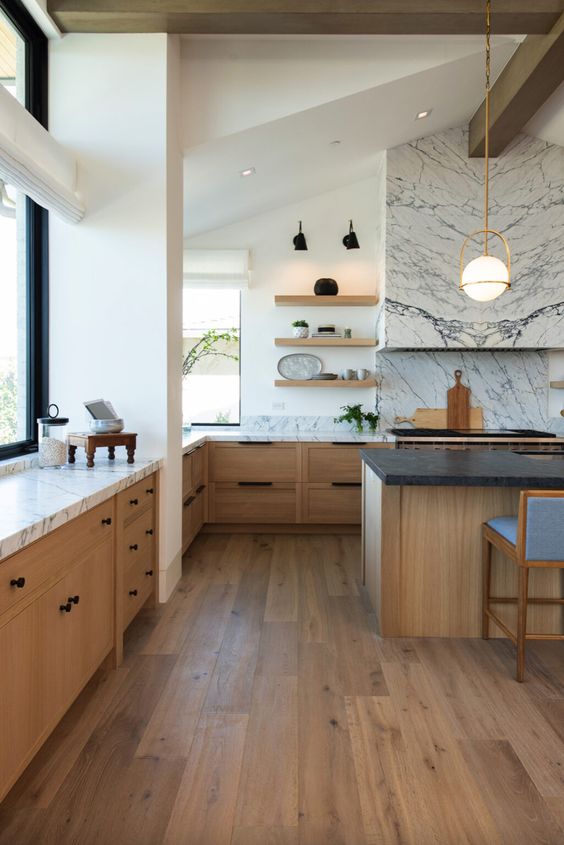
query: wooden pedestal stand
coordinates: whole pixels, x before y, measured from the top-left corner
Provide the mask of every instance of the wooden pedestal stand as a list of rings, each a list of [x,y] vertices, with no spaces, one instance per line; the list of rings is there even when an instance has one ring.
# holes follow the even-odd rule
[[[75,455],[77,447],[84,447],[86,452],[87,465],[88,469],[94,467],[95,452],[98,447],[103,447],[108,449],[108,456],[109,460],[115,460],[115,448],[118,446],[125,446],[127,453],[127,463],[131,464],[134,463],[134,456],[136,448],[136,440],[137,434],[124,432],[103,434],[86,433],[79,433],[69,434],[67,438],[68,452],[68,461],[71,465],[75,463]]]

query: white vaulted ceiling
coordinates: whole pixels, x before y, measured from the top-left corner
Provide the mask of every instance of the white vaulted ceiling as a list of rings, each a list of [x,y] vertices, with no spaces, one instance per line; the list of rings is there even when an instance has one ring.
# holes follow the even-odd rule
[[[468,122],[483,98],[484,70],[482,38],[373,38],[350,39],[186,39],[183,45],[183,125],[185,212],[185,236],[196,235],[373,175],[379,154],[385,149]],[[517,47],[516,38],[496,40],[492,58],[495,78]],[[419,121],[414,118],[421,109],[433,109],[429,117]],[[255,175],[243,179],[239,172],[248,167],[255,168]]]

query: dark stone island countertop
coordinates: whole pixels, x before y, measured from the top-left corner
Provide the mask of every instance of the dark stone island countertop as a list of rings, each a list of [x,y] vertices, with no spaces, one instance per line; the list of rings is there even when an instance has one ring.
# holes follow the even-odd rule
[[[505,487],[544,489],[564,489],[564,456],[553,456],[531,457],[503,451],[480,451],[376,449],[364,450],[360,453],[364,462],[387,485],[432,486]]]

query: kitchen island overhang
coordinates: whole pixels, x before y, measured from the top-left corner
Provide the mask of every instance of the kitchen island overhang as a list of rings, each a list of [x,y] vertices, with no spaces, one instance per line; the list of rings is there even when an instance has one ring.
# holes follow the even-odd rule
[[[559,456],[538,458],[519,455],[510,452],[428,451],[387,450],[378,455],[361,449],[363,464],[363,522],[362,577],[378,619],[381,636],[479,637],[481,633],[482,549],[481,524],[495,516],[516,514],[520,491],[524,489],[564,489],[564,458]],[[561,607],[532,604],[529,614],[530,631],[559,633],[563,631]],[[530,597],[564,597],[560,572],[540,569],[531,574]],[[516,567],[495,553],[493,571],[492,590],[495,595],[516,596]],[[515,608],[508,604],[503,610],[508,623],[513,624]]]

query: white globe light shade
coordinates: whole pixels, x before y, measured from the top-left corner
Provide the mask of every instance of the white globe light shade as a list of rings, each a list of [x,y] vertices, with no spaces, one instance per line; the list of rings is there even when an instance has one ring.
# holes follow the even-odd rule
[[[481,302],[490,301],[501,295],[509,286],[509,272],[507,266],[499,258],[489,255],[483,255],[469,262],[462,273],[461,287],[470,298]]]

